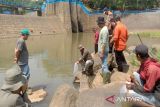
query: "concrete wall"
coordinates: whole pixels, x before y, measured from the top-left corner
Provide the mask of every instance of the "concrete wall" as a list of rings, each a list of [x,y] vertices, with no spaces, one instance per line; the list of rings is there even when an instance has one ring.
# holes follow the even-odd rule
[[[97,15],[89,16],[83,12],[83,11],[79,6],[79,5],[72,4],[68,3],[65,2],[65,3],[60,2],[60,3],[51,4],[47,5],[46,11],[45,15],[47,16],[51,16],[55,15],[59,17],[65,26],[66,29],[68,30],[72,30],[72,32],[80,32],[87,31],[89,29],[91,30],[92,27],[96,25],[96,22],[95,22],[97,18]]]
[[[32,30],[33,30],[32,36],[33,35],[49,35],[47,34],[51,35],[57,33],[66,32],[66,30],[65,30],[61,21],[59,18],[60,17],[55,16],[45,17],[29,16],[15,15],[4,15],[0,14],[0,36],[1,38],[10,37],[14,37],[12,36],[16,37],[20,35],[19,34],[20,30],[24,28],[28,28]]]
[[[104,16],[103,14],[99,15],[90,15],[85,14],[79,5],[75,5],[61,2],[62,3],[51,4],[53,5],[48,5],[47,8],[46,15],[56,15],[60,17],[67,27],[71,24],[71,28],[73,32],[89,31],[93,28],[91,27],[97,26],[96,21],[98,16]],[[129,30],[130,31],[148,30],[155,30],[160,29],[160,23],[159,18],[160,20],[160,14],[157,12],[148,13],[134,14],[126,15],[124,16],[122,21],[125,23]],[[65,16],[65,20],[63,19]]]
[[[135,31],[150,30],[160,30],[160,13],[152,12],[154,13],[146,13],[136,14],[132,14],[125,16],[122,17],[122,22],[125,23],[129,30],[130,31]],[[90,16],[86,15],[82,10],[78,13],[80,13],[80,16],[79,16],[81,20],[80,20],[82,24],[84,31],[92,30],[91,29],[92,27],[97,26],[97,25],[96,21],[98,16],[102,16],[107,17],[103,15],[94,15]]]
[[[135,14],[133,14],[129,15],[125,17],[124,17],[122,21],[126,24],[130,31],[134,31],[149,30],[160,30],[160,13],[154,12],[150,13],[152,12],[149,13]]]
[[[90,16],[84,13],[82,9],[77,5],[73,5],[66,2],[64,3],[60,3],[52,4],[48,5],[45,12],[43,17],[39,17],[32,15],[28,15],[24,16],[20,15],[4,15],[0,14],[0,37],[7,37],[12,35],[16,36],[19,35],[19,31],[23,28],[28,28],[33,30],[33,35],[40,35],[41,31],[41,35],[50,34],[60,33],[71,32],[84,32],[91,31],[92,28],[97,25],[96,21],[98,16],[104,16],[102,15],[90,15]],[[159,30],[160,28],[160,23],[159,18],[160,20],[160,14],[155,12],[151,13],[133,14],[125,16],[122,21],[125,23],[129,30],[130,31],[153,30]]]
[[[61,3],[51,4],[47,5],[46,12],[45,11],[45,16],[58,16],[59,19],[63,25],[64,29],[68,30],[66,31],[71,31],[71,20],[70,16],[71,18],[70,9],[70,4],[66,2],[65,3]]]

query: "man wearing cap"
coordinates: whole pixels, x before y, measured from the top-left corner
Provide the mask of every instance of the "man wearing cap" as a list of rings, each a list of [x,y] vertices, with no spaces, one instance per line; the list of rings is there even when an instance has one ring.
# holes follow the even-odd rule
[[[25,41],[29,38],[27,37],[31,34],[30,33],[28,29],[24,29],[22,30],[21,31],[21,35],[17,42],[17,44],[15,50],[15,61],[19,66],[21,69],[22,73],[27,80],[29,80],[30,74],[28,63],[28,59],[29,55],[27,47]]]
[[[126,71],[125,70],[125,66],[126,67],[128,66],[125,58],[123,52],[126,48],[126,44],[128,39],[128,32],[127,28],[121,21],[121,20],[120,16],[116,16],[115,21],[116,19],[116,25],[114,29],[113,36],[113,37],[110,41],[110,43],[114,43],[114,47],[116,62],[118,66],[118,70],[122,72]]]
[[[0,95],[0,107],[31,107],[31,103],[27,96],[27,94],[25,92],[27,88],[27,81],[24,77],[23,75],[22,77],[22,72],[20,70],[16,69],[8,69],[10,70],[6,71],[5,77],[5,81],[2,87],[1,86]]]
[[[147,104],[159,106],[160,104],[160,64],[157,60],[150,58],[149,54],[148,53],[148,47],[142,44],[137,46],[136,45],[135,52],[138,62],[139,60],[141,64],[140,67],[138,71],[133,73],[133,77],[131,77],[132,83],[127,85],[127,88],[130,89],[134,90],[134,92],[128,94],[134,96],[141,98],[143,97],[144,102],[149,103]]]
[[[82,57],[76,62],[79,63],[80,63],[82,67],[82,72],[83,70],[82,74],[83,73],[89,76],[89,75],[93,75],[94,74],[93,69],[93,67],[94,61],[89,51],[86,49],[81,45],[79,45],[78,48],[80,51]]]
[[[99,27],[100,28],[101,28],[99,35],[98,48],[98,53],[101,59],[102,63],[102,71],[103,81],[104,83],[108,83],[109,82],[111,73],[109,72],[107,63],[108,61],[109,44],[109,35],[107,26],[105,26],[105,21],[104,17],[98,17],[97,23]]]

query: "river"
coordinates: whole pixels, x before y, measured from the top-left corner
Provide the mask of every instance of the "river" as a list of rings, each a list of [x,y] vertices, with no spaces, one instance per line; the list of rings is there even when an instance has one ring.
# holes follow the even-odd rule
[[[74,63],[80,56],[80,54],[77,48],[78,44],[82,44],[88,49],[92,52],[94,51],[94,35],[91,33],[82,33],[78,34],[59,34],[47,36],[38,36],[34,37],[30,36],[28,40],[26,41],[28,48],[30,56],[29,57],[29,64],[30,68],[31,76],[29,83],[30,88],[31,87],[44,86],[48,94],[44,101],[37,103],[34,104],[34,107],[48,107],[49,103],[51,100],[54,93],[58,86],[65,83],[72,85],[73,78],[72,75],[73,67]],[[6,70],[11,68],[14,69],[15,65],[13,62],[14,56],[14,49],[16,45],[16,42],[17,38],[13,38],[9,39],[0,39],[0,86],[2,86],[4,79],[4,73]],[[159,38],[142,37],[143,42],[145,43],[149,46],[154,43],[155,44],[159,44],[160,38]],[[131,36],[128,41],[128,46],[132,45],[136,45],[141,42],[139,40],[137,36]]]

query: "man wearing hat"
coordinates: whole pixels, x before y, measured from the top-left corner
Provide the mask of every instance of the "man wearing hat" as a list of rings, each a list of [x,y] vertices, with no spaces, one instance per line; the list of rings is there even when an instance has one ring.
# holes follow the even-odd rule
[[[160,105],[160,64],[157,60],[150,58],[149,54],[148,53],[148,47],[142,44],[137,46],[136,45],[135,52],[138,62],[139,60],[141,64],[139,69],[138,71],[133,73],[133,77],[131,77],[132,83],[127,85],[127,87],[129,90],[133,90],[135,91],[128,94],[129,95],[137,97],[142,98],[143,98],[143,101],[151,105],[156,105],[156,107]]]
[[[109,35],[107,26],[105,26],[105,21],[104,17],[98,17],[97,22],[97,23],[99,27],[100,28],[101,28],[99,35],[98,48],[98,53],[101,59],[102,63],[102,71],[103,81],[104,83],[108,83],[109,82],[111,73],[109,72],[107,63],[108,61],[109,44]]]
[[[23,75],[22,77],[22,72],[20,70],[16,69],[8,69],[10,70],[6,71],[5,77],[5,81],[2,87],[1,86],[0,95],[0,107],[31,107],[30,102],[30,100],[28,98],[26,93],[25,92],[27,88],[27,81],[24,77]]]
[[[93,59],[89,51],[82,46],[83,45],[79,45],[78,48],[80,51],[82,57],[76,62],[79,63],[80,63],[82,67],[82,71],[84,72],[81,72],[87,75],[90,76],[94,74],[93,69],[94,60]]]
[[[29,30],[25,28],[26,29],[21,30],[21,35],[17,42],[17,44],[15,50],[15,61],[19,66],[21,69],[22,73],[27,80],[29,80],[30,74],[28,63],[28,59],[29,55],[27,47],[25,42],[28,38],[28,37],[30,34]]]

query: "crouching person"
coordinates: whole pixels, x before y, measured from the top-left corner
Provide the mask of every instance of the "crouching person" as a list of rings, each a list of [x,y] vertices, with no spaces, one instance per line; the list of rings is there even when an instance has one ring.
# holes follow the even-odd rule
[[[79,45],[78,48],[80,51],[82,57],[76,62],[79,63],[80,63],[82,68],[82,73],[87,75],[90,76],[94,75],[93,69],[94,61],[92,57],[90,52],[81,45]]]
[[[143,106],[143,107],[149,105],[154,107],[155,105],[156,107],[160,105],[160,64],[154,59],[150,58],[149,53],[148,55],[148,50],[147,46],[143,45],[137,45],[135,49],[135,53],[138,60],[141,64],[139,69],[138,72],[134,72],[133,75],[132,79],[131,77],[132,83],[127,85],[127,88],[131,90],[133,90],[133,92],[128,94],[129,95],[140,98],[144,101],[138,105]]]
[[[0,93],[0,107],[32,107],[31,104],[30,99],[29,101],[28,97],[26,93],[26,91],[28,84],[27,86],[27,81],[22,75],[21,71],[17,69],[11,69],[7,71],[5,77],[5,82],[1,88]]]

